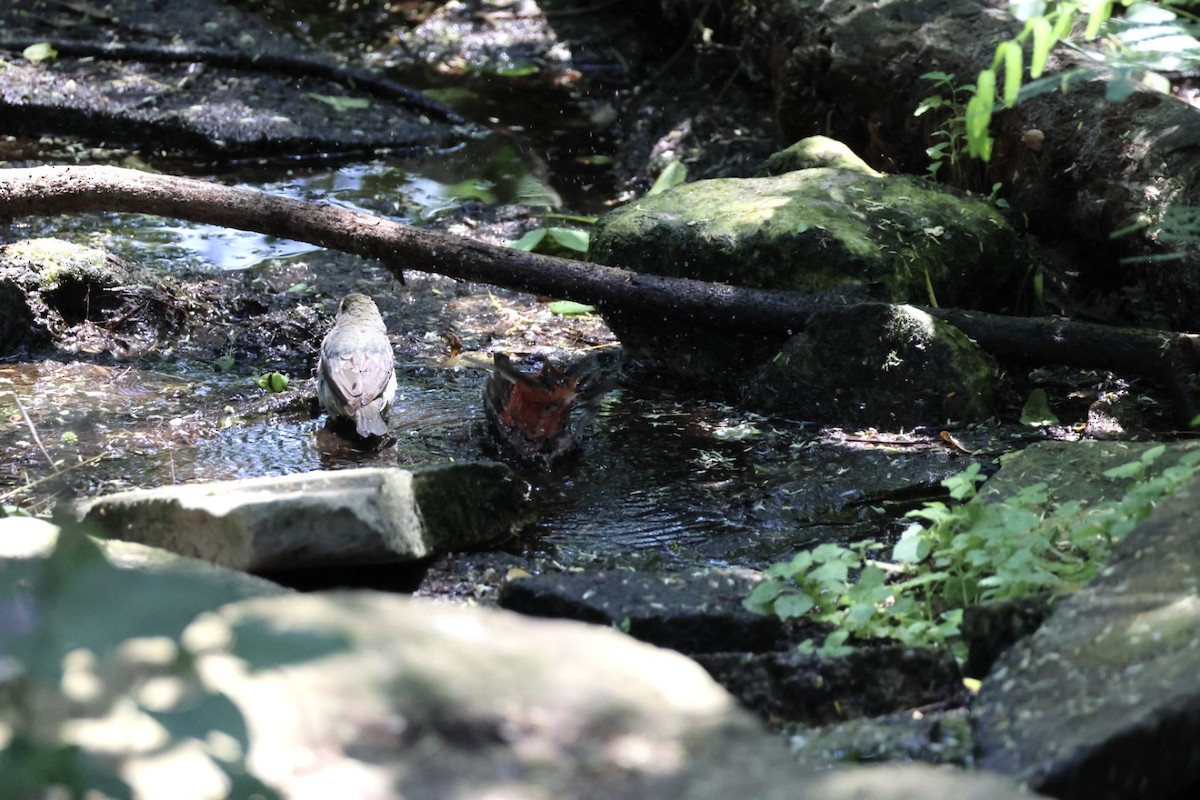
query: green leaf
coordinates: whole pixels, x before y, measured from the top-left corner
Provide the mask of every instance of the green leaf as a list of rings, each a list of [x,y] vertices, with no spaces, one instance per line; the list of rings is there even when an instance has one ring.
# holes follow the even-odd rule
[[[838,591],[843,586],[847,578],[849,570],[848,565],[840,561],[830,561],[822,564],[811,571],[808,576],[813,580],[832,588]]]
[[[517,240],[508,243],[508,247],[529,252],[536,252],[554,255],[563,255],[574,258],[586,254],[590,243],[590,232],[576,229],[561,227],[545,227],[529,231]]]
[[[1030,69],[1030,77],[1035,79],[1040,77],[1044,69],[1050,53],[1057,42],[1049,20],[1041,15],[1028,20],[1026,27],[1032,34],[1032,39]]]
[[[897,562],[916,564],[925,560],[932,551],[933,545],[925,535],[925,529],[917,523],[907,528],[893,549],[892,559]]]
[[[471,178],[446,186],[446,191],[449,196],[459,201],[466,201],[475,200],[489,205],[497,203],[497,197],[490,182],[484,180]]]
[[[1003,100],[1005,108],[1010,108],[1015,104],[1020,91],[1023,69],[1023,47],[1016,41],[1010,40],[1000,44],[996,49],[995,63],[1004,65],[1004,87]]]
[[[1087,40],[1095,39],[1098,34],[1101,26],[1108,20],[1111,15],[1112,5],[1112,0],[1092,0],[1087,26],[1083,37]]]
[[[548,228],[539,228],[528,231],[517,240],[509,242],[507,246],[511,248],[528,252],[533,252],[547,235]]]
[[[350,110],[370,108],[370,101],[365,98],[356,98],[341,96],[334,96],[315,93],[307,93],[306,96],[332,107],[339,113]]]
[[[583,316],[593,314],[597,311],[594,306],[579,303],[572,301],[557,301],[549,303],[548,308],[552,314],[566,317]]]
[[[675,160],[666,165],[648,192],[647,196],[656,195],[684,182],[686,178],[687,171],[685,166],[681,161]]]
[[[941,485],[947,489],[953,499],[958,500],[968,499],[976,494],[977,485],[985,479],[981,474],[981,466],[979,462],[974,462],[964,470],[941,481]]]
[[[769,579],[760,582],[754,587],[743,603],[746,608],[757,613],[770,613],[772,604],[785,590],[785,585],[782,581]]]
[[[923,80],[936,83],[953,83],[956,74],[939,71],[931,71],[918,76]]]
[[[814,608],[816,604],[813,599],[806,594],[798,593],[789,593],[776,599],[774,603],[774,613],[781,619],[785,620],[802,616]]]
[[[940,96],[933,96],[927,98],[920,102],[912,115],[918,117],[933,109],[941,108],[950,104],[942,97]]]
[[[23,57],[35,64],[48,60],[56,58],[58,53],[49,42],[40,42],[28,46],[22,52]]]
[[[971,156],[980,158],[986,161],[991,157],[992,140],[988,133],[993,108],[995,101],[996,75],[993,70],[984,70],[979,75],[976,93],[968,102],[965,114],[965,121],[967,133],[968,152]]]
[[[265,373],[254,379],[254,383],[260,388],[273,393],[280,393],[286,390],[290,384],[289,378],[281,373],[275,372],[270,373]]]
[[[562,247],[579,253],[586,254],[590,244],[590,232],[577,229],[559,227],[551,227],[547,229],[549,235],[555,242]]]
[[[1054,20],[1053,36],[1055,40],[1063,40],[1069,35],[1074,21],[1075,13],[1077,9],[1074,4],[1068,3],[1066,4],[1059,4],[1055,12],[1050,15]]]
[[[1021,412],[1020,420],[1022,424],[1034,427],[1041,427],[1059,424],[1059,419],[1050,409],[1046,392],[1041,387],[1032,391]]]

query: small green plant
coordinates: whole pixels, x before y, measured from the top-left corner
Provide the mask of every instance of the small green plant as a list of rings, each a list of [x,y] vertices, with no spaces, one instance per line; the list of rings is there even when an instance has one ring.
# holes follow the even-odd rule
[[[1071,591],[1093,576],[1114,545],[1148,515],[1155,504],[1173,493],[1200,470],[1200,450],[1187,451],[1176,464],[1153,474],[1153,466],[1166,449],[1160,445],[1145,452],[1139,459],[1104,472],[1109,479],[1133,479],[1121,500],[1089,505],[1080,501],[1056,502],[1045,483],[1030,484],[1003,501],[985,502],[976,494],[983,477],[978,463],[942,482],[954,503],[930,502],[906,515],[914,520],[895,545],[888,563],[873,557],[882,547],[871,541],[848,548],[826,543],[771,568],[743,603],[748,609],[787,618],[805,616],[834,628],[819,647],[804,645],[828,656],[844,653],[850,641],[886,637],[910,645],[949,645],[963,658],[958,638],[963,608],[986,601],[1014,598],[1045,591]]]
[[[919,117],[931,111],[938,112],[943,118],[931,136],[941,140],[925,150],[931,162],[927,168],[931,178],[943,177],[955,186],[965,186],[966,177],[965,166],[966,115],[965,110],[966,97],[976,90],[973,85],[958,85],[955,81],[955,74],[932,70],[920,76],[922,80],[931,82],[936,93],[922,100],[912,114]],[[950,175],[938,174],[948,163]]]
[[[883,548],[878,542],[866,541],[849,548],[828,543],[798,554],[791,561],[773,565],[766,572],[767,579],[756,586],[744,603],[747,608],[758,613],[773,613],[784,620],[804,616],[833,628],[818,647],[808,640],[800,649],[834,657],[850,652],[849,640],[888,638],[914,645],[945,641],[948,636],[957,632],[957,615],[950,615],[935,623],[926,613],[912,607],[918,601],[916,594],[900,595],[897,587],[887,581],[894,568],[872,560],[871,555]]]

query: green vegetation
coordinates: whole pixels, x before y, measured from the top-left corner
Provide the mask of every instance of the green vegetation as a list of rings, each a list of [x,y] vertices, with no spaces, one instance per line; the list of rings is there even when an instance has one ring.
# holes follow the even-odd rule
[[[920,75],[921,79],[932,83],[935,93],[921,101],[912,115],[919,117],[931,111],[940,110],[948,115],[931,135],[941,140],[925,151],[930,158],[928,170],[930,177],[937,178],[943,167],[949,164],[949,175],[943,176],[955,186],[966,186],[964,141],[966,137],[966,98],[976,90],[973,85],[957,85],[954,73],[935,71]]]
[[[806,616],[833,629],[820,646],[808,642],[804,647],[830,656],[845,653],[851,640],[889,638],[909,645],[952,646],[960,658],[965,655],[958,639],[963,608],[986,601],[1016,598],[1039,592],[1073,591],[1094,575],[1112,548],[1162,499],[1173,493],[1200,470],[1200,449],[1187,452],[1175,465],[1154,473],[1154,464],[1166,449],[1160,445],[1149,450],[1137,460],[1105,471],[1106,478],[1134,480],[1120,500],[1089,505],[1078,501],[1057,502],[1046,483],[1034,483],[1005,500],[984,502],[976,492],[983,479],[978,463],[942,482],[957,503],[930,502],[907,515],[915,520],[892,549],[890,561],[878,560],[885,546],[869,540],[849,548],[827,543],[767,569],[765,578],[744,602],[748,609],[785,618]]]
[[[290,379],[281,373],[277,372],[265,373],[251,380],[255,385],[262,389],[272,393],[280,393],[286,390],[290,384]]]
[[[1128,97],[1140,83],[1168,93],[1171,85],[1159,72],[1195,69],[1200,65],[1200,42],[1193,35],[1200,21],[1192,9],[1200,6],[1197,0],[1158,0],[1152,3],[1129,0],[1010,0],[1012,14],[1025,23],[1021,33],[997,46],[991,66],[981,71],[963,113],[968,155],[987,161],[991,155],[993,140],[987,131],[996,105],[1011,109],[1020,99],[1068,87],[1069,82],[1103,72],[1111,77],[1106,91],[1108,100],[1118,102]],[[1089,66],[1053,76],[1042,77],[1051,50],[1060,42],[1081,51],[1089,58]],[[1083,44],[1095,40],[1102,31],[1106,34],[1103,48],[1083,49]],[[1125,12],[1116,20],[1112,11],[1119,4]],[[1026,49],[1029,57],[1026,82]]]
[[[509,247],[519,250],[576,259],[585,259],[590,242],[590,232],[582,230],[557,226],[546,226],[546,227],[531,229],[518,239],[508,243]]]
[[[186,746],[205,754],[226,779],[226,797],[270,799],[279,796],[245,769],[250,736],[239,707],[202,677],[199,666],[207,656],[239,658],[250,671],[299,662],[346,648],[341,638],[300,632],[284,634],[255,623],[230,626],[209,613],[244,593],[219,575],[184,569],[122,569],[109,561],[98,544],[75,526],[64,527],[49,558],[11,559],[0,565],[0,758],[0,798],[133,796],[119,772],[136,750],[143,757],[168,754]]]

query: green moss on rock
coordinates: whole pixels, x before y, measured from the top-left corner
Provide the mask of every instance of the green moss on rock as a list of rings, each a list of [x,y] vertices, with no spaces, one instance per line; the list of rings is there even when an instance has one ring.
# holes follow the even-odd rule
[[[791,171],[827,167],[859,172],[874,176],[880,175],[842,142],[823,136],[813,136],[800,140],[787,148],[771,155],[766,162],[766,174],[776,175]]]
[[[988,202],[945,192],[917,180],[826,167],[761,178],[708,180],[683,185],[612,211],[598,222],[589,256],[594,261],[644,272],[763,288],[816,292],[833,290],[886,301],[988,307],[994,304],[996,292],[1006,281],[1016,256],[1016,233]]]
[[[755,379],[746,399],[754,408],[823,422],[874,426],[882,428],[985,418],[993,413],[996,370],[990,358],[961,331],[911,306],[867,304],[829,310],[814,315],[804,333],[792,337]]]

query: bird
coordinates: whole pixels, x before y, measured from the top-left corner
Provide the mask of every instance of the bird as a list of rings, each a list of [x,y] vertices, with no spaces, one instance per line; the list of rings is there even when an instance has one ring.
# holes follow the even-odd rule
[[[358,436],[364,438],[384,436],[388,430],[384,416],[393,399],[397,386],[394,355],[384,321],[374,301],[366,295],[351,292],[342,299],[334,324],[322,341],[317,372],[317,399],[333,421],[352,420]]]
[[[523,462],[549,468],[579,448],[583,429],[598,409],[600,399],[613,386],[612,381],[602,375],[595,358],[584,358],[563,369],[540,354],[525,359],[530,369],[519,369],[505,353],[494,353],[493,369],[484,389],[484,408],[492,441],[501,452]]]

